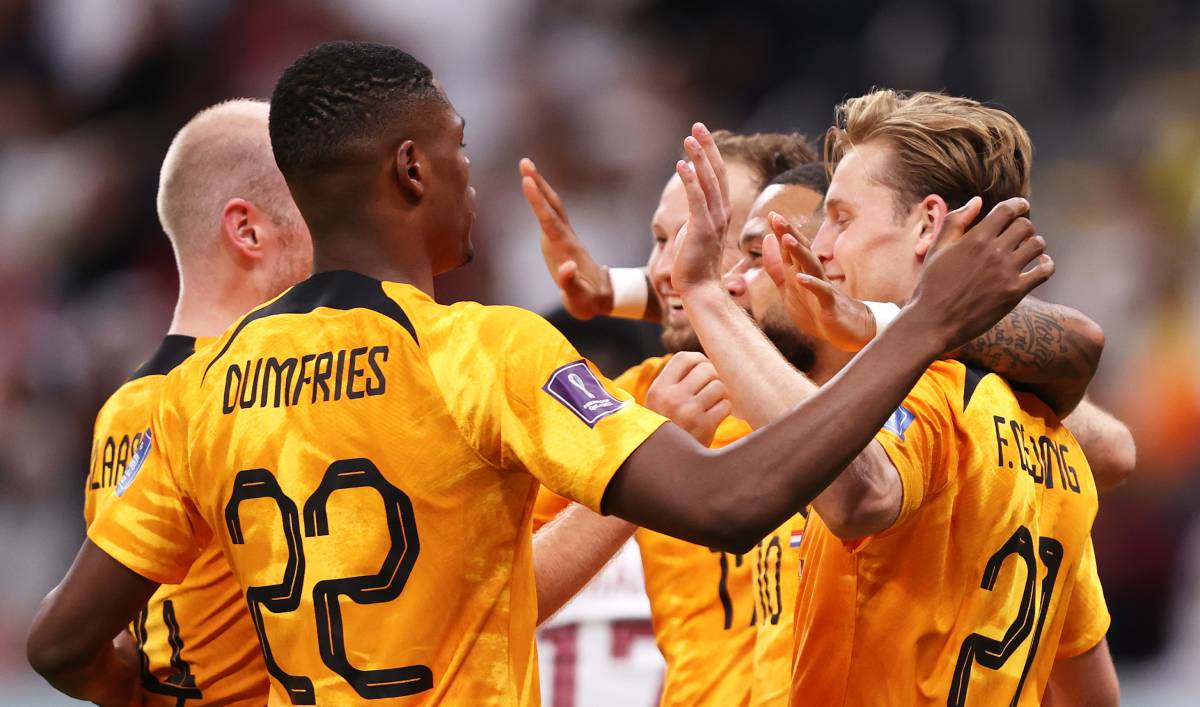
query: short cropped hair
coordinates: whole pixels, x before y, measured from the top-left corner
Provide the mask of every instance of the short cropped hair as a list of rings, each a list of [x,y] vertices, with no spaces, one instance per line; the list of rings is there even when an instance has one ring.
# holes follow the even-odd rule
[[[767,133],[737,134],[727,130],[714,130],[712,134],[716,145],[725,160],[743,163],[750,168],[757,178],[761,187],[778,175],[802,164],[818,161],[817,150],[804,135],[797,133]]]
[[[781,185],[790,186],[801,186],[807,188],[816,193],[823,195],[828,191],[830,178],[828,169],[823,162],[815,161],[800,165],[778,175],[769,182],[767,186]]]
[[[1033,145],[1026,131],[1010,113],[967,99],[934,92],[907,93],[878,88],[868,94],[846,101],[836,108],[834,125],[827,131],[825,143],[826,161],[832,166],[853,147],[878,140],[893,149],[892,163],[878,181],[894,190],[897,215],[906,214],[913,204],[931,193],[941,196],[952,210],[977,195],[982,197],[984,213],[1006,198],[1029,195]]]
[[[282,176],[271,162],[271,147],[267,131],[268,106],[265,102],[249,99],[236,99],[214,105],[196,114],[173,138],[161,167],[157,200],[159,220],[182,264],[184,257],[195,257],[209,250],[214,244],[223,208],[230,199],[243,198],[254,203],[279,225],[290,216],[290,194]]]
[[[339,167],[370,152],[385,131],[412,129],[429,100],[441,97],[429,68],[411,55],[393,46],[367,42],[335,41],[321,44],[305,53],[286,69],[273,90],[269,123],[271,143],[278,167],[290,184]]]

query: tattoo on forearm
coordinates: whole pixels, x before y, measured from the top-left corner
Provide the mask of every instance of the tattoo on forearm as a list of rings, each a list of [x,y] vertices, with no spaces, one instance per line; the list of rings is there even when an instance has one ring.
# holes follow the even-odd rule
[[[1033,299],[1027,298],[993,328],[962,348],[958,357],[967,363],[1027,382],[1033,382],[1063,375],[1077,375],[1094,369],[1094,362],[1089,361],[1092,349],[1070,325],[1062,308]]]

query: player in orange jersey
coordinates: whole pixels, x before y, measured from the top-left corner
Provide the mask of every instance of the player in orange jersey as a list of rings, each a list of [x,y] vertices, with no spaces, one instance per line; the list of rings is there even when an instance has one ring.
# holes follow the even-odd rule
[[[761,242],[771,230],[766,217],[774,210],[796,224],[811,238],[821,220],[821,205],[827,181],[822,163],[801,166],[777,177],[755,200],[740,236],[741,259],[726,280],[732,295],[749,311],[772,342],[792,364],[820,384],[830,379],[851,357],[823,339],[798,332],[782,308],[776,287],[761,272]],[[756,629],[751,705],[785,704],[791,684],[792,628],[799,551],[806,518],[799,514],[763,539],[752,558]],[[1102,488],[1119,484],[1132,470],[1133,446],[1127,428],[1085,400],[1068,420],[1088,455],[1097,457],[1096,476]],[[1076,370],[1074,345],[1044,361],[1045,369],[1032,370],[1005,363],[1013,343],[1000,332],[960,355],[975,366],[994,366],[1010,376],[1030,378],[1030,382],[1086,386],[1092,369]],[[542,538],[546,552],[570,557],[575,564],[561,570],[550,585],[556,589],[577,587],[612,549],[592,534],[620,521],[597,518],[583,528],[584,538]],[[695,388],[683,390],[676,379],[656,381],[652,376],[631,380],[626,387],[632,391],[654,385],[670,389],[674,398],[669,405],[651,405],[687,429],[710,430],[715,422],[703,403],[685,407],[684,402]],[[558,238],[543,240],[544,253],[550,263],[566,258],[590,264],[584,270],[602,275],[604,270],[593,262],[575,234],[543,216],[543,229]],[[1052,318],[1075,336],[1084,337],[1095,325],[1070,309],[1031,302],[1023,306],[1026,312]],[[854,309],[842,337],[872,335],[875,329],[872,311]],[[585,283],[563,287],[564,300],[572,299],[574,310],[590,311],[602,305],[586,301],[596,289]],[[705,646],[711,651],[736,649],[729,642]],[[587,511],[570,509],[579,516]],[[568,264],[565,271],[579,270]]]
[[[656,642],[667,663],[660,703],[665,706],[744,705],[749,703],[758,610],[753,570],[757,551],[745,556],[720,552],[640,528],[635,534],[640,552]],[[669,355],[650,359],[616,377],[615,384],[631,393],[635,400],[678,423],[704,445],[720,449],[751,432],[744,422],[730,415],[730,407],[713,367],[697,353],[699,344],[670,284],[671,262],[664,247],[686,222],[688,211],[682,180],[676,175],[668,180],[651,220],[652,250],[647,273],[656,293],[649,294],[640,271],[628,269],[624,275],[643,287],[641,299],[650,305],[637,316],[661,316],[663,344]],[[563,291],[564,304],[579,317],[610,313],[613,299],[610,271],[590,258],[574,233],[561,200],[530,160],[522,160],[523,189],[541,225],[544,256]],[[799,134],[734,134],[718,130],[712,137],[728,163],[731,203],[728,243],[734,246],[752,203],[764,184],[786,169],[817,162],[816,150]],[[561,587],[575,588],[570,579],[590,576],[635,528],[615,518],[575,518],[587,512],[574,509],[538,540],[539,572],[558,572],[539,584],[539,601],[557,606]],[[740,256],[735,246],[723,250],[723,265],[730,269]],[[538,504],[548,506],[553,493],[542,488]],[[563,555],[567,566],[543,554],[548,552]],[[562,262],[567,248],[571,250],[570,264]],[[583,527],[571,527],[569,517]]]
[[[743,258],[725,280],[733,296],[749,310],[771,340],[794,365],[807,360],[806,374],[820,384],[833,376],[849,358],[846,354],[816,334],[798,331],[785,310],[778,287],[762,271],[762,240],[773,231],[767,217],[774,211],[804,237],[814,238],[822,216],[820,209],[813,211],[828,183],[822,166],[819,175],[804,167],[782,175],[760,195],[753,206],[741,239]],[[806,519],[799,515],[759,544],[760,552],[755,568],[755,585],[760,588],[760,610],[767,616],[774,601],[782,606],[778,620],[760,622],[756,641],[752,704],[786,704],[790,690],[793,644],[793,615],[798,576],[798,566]],[[1124,425],[1086,399],[1063,421],[1075,436],[1089,461],[1101,491],[1121,483],[1132,471],[1136,453],[1130,433]],[[831,316],[832,321],[845,323],[845,331],[837,338],[844,340],[866,335],[859,330],[863,316],[847,316],[838,306],[816,311]],[[975,344],[976,351],[963,353],[965,359],[981,358],[993,364],[1011,343],[1002,341],[991,345]],[[846,301],[846,306],[862,306],[854,301]],[[1082,320],[1072,325],[1083,328]],[[1063,675],[1061,667],[1053,675]]]
[[[516,308],[433,302],[432,277],[470,259],[473,199],[461,120],[425,65],[393,46],[335,41],[309,51],[285,71],[272,95],[270,128],[275,159],[313,236],[314,275],[238,321],[208,348],[171,371],[144,444],[122,475],[122,497],[99,514],[72,567],[35,618],[27,648],[31,663],[60,690],[105,704],[129,703],[135,674],[117,655],[111,640],[160,585],[186,576],[202,543],[217,541],[246,594],[272,683],[270,703],[537,704],[533,633],[536,615],[531,554],[531,511],[538,482],[589,507],[683,539],[741,553],[818,494],[864,446],[934,358],[987,330],[1054,269],[1036,242],[1022,247],[1024,200],[1007,201],[969,230],[970,212],[951,216],[909,305],[836,379],[791,413],[737,445],[710,451],[605,380],[542,319]],[[676,165],[692,206],[686,235],[674,247],[672,281],[683,299],[753,347],[762,335],[715,282],[728,214],[723,199],[703,205],[723,185],[724,168],[709,132],[698,123],[685,143],[695,165]]]
[[[192,354],[199,340],[211,340],[240,315],[305,277],[312,265],[309,233],[271,157],[266,102],[236,99],[199,112],[173,139],[162,166],[158,196],[158,214],[176,255],[180,278],[180,295],[169,330],[155,354],[107,399],[96,418],[91,469],[85,489],[85,520],[89,526],[103,509],[115,501],[123,473],[142,445],[167,374]],[[208,546],[179,583],[164,585],[153,595],[132,625],[132,639],[125,633],[120,640],[133,651],[140,678],[142,703],[147,705],[218,704],[262,705],[270,688],[254,630],[239,587],[218,547]]]
[[[1069,704],[1116,704],[1116,680],[1104,641],[1108,618],[1098,581],[1089,533],[1096,508],[1096,485],[1080,444],[1058,419],[1081,399],[1090,374],[1038,384],[1039,399],[984,371],[954,362],[940,362],[931,367],[875,439],[816,501],[801,553],[792,703],[863,704],[885,698],[891,704],[1039,704],[1048,684]],[[826,217],[813,244],[818,263],[780,218],[772,224],[784,238],[784,257],[771,268],[791,318],[806,331],[836,339],[827,324],[857,306],[859,320],[869,314],[848,296],[903,302],[951,205],[977,205],[976,192],[990,202],[1027,192],[1031,150],[1027,135],[1010,115],[965,99],[879,91],[843,104],[826,146],[838,164],[826,199]],[[769,353],[730,345],[717,326],[696,327],[738,406],[757,424],[785,412],[804,392]],[[1016,341],[1004,365],[1036,375],[1046,355],[1073,346],[1069,331],[1038,302],[1030,302],[969,349]],[[1094,369],[1102,339],[1098,333],[1094,352],[1079,362],[1082,369]],[[1023,248],[1039,241],[1028,224]]]

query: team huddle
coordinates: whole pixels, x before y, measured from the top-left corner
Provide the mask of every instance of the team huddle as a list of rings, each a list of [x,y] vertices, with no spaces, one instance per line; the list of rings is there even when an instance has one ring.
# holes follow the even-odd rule
[[[694,125],[652,219],[653,248],[646,268],[609,268],[595,261],[571,226],[564,203],[531,160],[520,162],[521,187],[542,230],[542,255],[570,313],[660,321],[667,353],[609,380],[543,319],[520,308],[436,302],[432,278],[470,261],[474,202],[460,116],[425,64],[393,46],[335,41],[309,50],[282,73],[269,102],[234,100],[201,111],[175,136],[161,169],[157,209],[180,268],[180,299],[160,349],[107,401],[97,416],[85,496],[86,539],[66,577],[45,599],[27,642],[30,664],[62,692],[103,705],[540,704],[534,630],[580,590],[632,535],[640,548],[656,640],[667,662],[662,705],[1115,705],[1120,697],[1105,639],[1109,621],[1090,536],[1099,494],[1131,473],[1133,449],[1127,429],[1084,397],[1105,343],[1099,326],[1078,312],[1027,296],[1055,270],[1028,216],[1033,144],[1012,115],[965,98],[878,90],[840,104],[822,149],[797,134],[738,135]]]

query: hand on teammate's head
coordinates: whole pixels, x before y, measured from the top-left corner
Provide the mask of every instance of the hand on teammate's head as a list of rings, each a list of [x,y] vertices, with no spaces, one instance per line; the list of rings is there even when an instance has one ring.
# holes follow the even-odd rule
[[[921,308],[935,334],[944,335],[946,351],[957,348],[986,331],[1007,314],[1023,298],[1054,273],[1054,262],[1045,252],[1045,240],[1035,233],[1032,222],[1026,217],[1029,211],[1029,201],[1018,197],[1001,202],[983,219],[971,227],[981,207],[982,200],[975,196],[964,206],[948,215],[918,280],[911,306]]]

